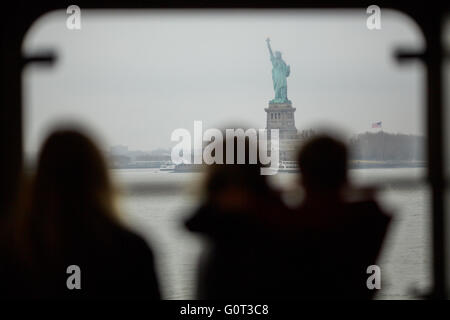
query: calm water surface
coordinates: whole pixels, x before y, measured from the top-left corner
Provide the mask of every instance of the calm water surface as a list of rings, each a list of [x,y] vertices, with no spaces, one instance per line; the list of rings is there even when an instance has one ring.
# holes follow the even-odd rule
[[[160,280],[164,299],[194,299],[195,287],[196,264],[203,244],[201,239],[185,231],[182,222],[189,216],[199,203],[199,190],[202,177],[201,173],[177,173],[163,172],[153,169],[125,169],[112,171],[117,184],[122,191],[120,199],[120,206],[123,219],[137,232],[147,240],[154,250],[157,260],[157,270]],[[365,184],[374,183],[383,183],[387,186],[377,195],[381,205],[394,216],[378,265],[382,272],[382,286],[377,295],[377,299],[414,299],[413,288],[425,288],[429,285],[428,269],[430,265],[429,209],[428,190],[424,187],[399,188],[388,182],[397,178],[410,178],[421,177],[424,173],[423,169],[408,168],[406,169],[365,169],[351,170],[351,176],[355,183]],[[146,194],[133,187],[145,183],[172,185],[178,188],[162,191],[154,190]],[[275,184],[289,189],[295,182],[295,174],[279,174],[272,179]]]

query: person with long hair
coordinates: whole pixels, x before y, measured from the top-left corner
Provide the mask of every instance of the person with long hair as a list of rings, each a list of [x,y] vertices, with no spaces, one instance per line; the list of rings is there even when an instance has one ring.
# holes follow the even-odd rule
[[[154,265],[154,258],[152,250],[142,238],[125,228],[119,221],[114,205],[114,189],[102,154],[92,140],[77,130],[63,129],[53,132],[45,141],[40,151],[36,172],[24,189],[17,204],[17,209],[8,225],[7,242],[1,269],[1,295],[5,297],[32,298],[137,298],[160,299],[160,293]]]

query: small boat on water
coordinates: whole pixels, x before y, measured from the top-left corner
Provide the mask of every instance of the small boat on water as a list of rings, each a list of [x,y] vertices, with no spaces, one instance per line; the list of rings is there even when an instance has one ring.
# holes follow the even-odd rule
[[[175,168],[173,172],[179,173],[184,172],[200,172],[204,171],[205,168],[204,165],[200,164],[189,164],[183,163],[175,166]]]
[[[164,169],[165,171],[170,171],[179,173],[192,172],[200,172],[204,171],[205,167],[205,165],[197,164],[191,164],[183,163],[181,164],[175,165],[173,169],[168,170]],[[281,161],[278,170],[276,170],[277,172],[288,173],[295,173],[299,172],[299,167],[297,162],[295,161]]]
[[[296,173],[299,172],[299,166],[297,161],[280,161],[278,172],[292,173]]]
[[[164,164],[160,166],[160,171],[174,171],[175,169],[175,165],[173,164]]]

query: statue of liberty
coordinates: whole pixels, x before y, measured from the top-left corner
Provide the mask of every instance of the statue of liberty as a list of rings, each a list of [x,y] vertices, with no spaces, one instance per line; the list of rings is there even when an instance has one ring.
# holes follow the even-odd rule
[[[287,78],[290,74],[290,66],[285,63],[282,58],[281,52],[277,51],[273,54],[270,44],[270,40],[268,37],[266,40],[268,47],[273,68],[272,69],[272,73],[273,85],[275,93],[275,98],[269,102],[272,103],[291,103],[287,96]]]

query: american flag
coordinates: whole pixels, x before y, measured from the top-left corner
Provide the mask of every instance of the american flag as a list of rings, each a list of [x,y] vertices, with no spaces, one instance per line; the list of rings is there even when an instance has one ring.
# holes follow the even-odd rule
[[[382,128],[382,122],[380,121],[378,122],[372,123],[372,128]]]

